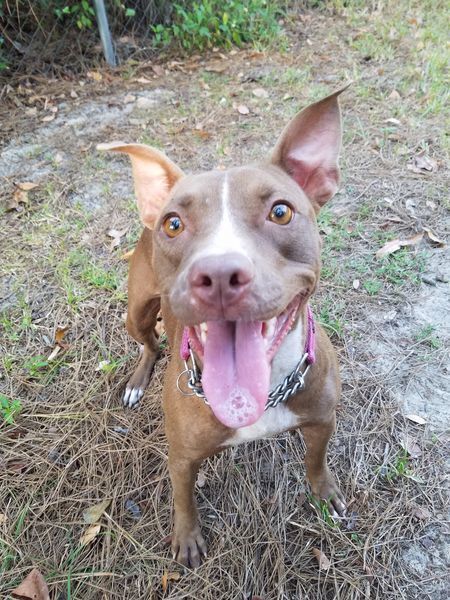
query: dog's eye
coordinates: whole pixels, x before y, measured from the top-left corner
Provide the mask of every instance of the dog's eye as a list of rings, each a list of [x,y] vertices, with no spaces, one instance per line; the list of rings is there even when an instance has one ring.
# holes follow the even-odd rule
[[[287,225],[292,220],[293,216],[293,212],[291,208],[287,205],[283,203],[276,203],[272,208],[268,218],[273,222],[280,225]]]
[[[168,237],[173,238],[180,234],[184,229],[184,225],[181,219],[178,215],[170,215],[165,218],[162,227],[165,233]]]

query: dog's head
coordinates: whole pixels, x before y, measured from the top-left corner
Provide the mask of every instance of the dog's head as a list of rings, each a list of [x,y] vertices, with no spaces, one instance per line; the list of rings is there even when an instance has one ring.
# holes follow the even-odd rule
[[[204,363],[203,384],[213,411],[218,388],[231,397],[223,422],[232,426],[250,425],[264,407],[270,373],[270,361],[318,282],[320,266],[320,239],[316,221],[316,213],[336,192],[339,180],[338,157],[342,140],[338,92],[302,110],[285,128],[269,158],[260,164],[187,176],[162,153],[145,145],[116,143],[101,146],[105,149],[127,153],[131,158],[139,211],[144,225],[153,230],[153,266],[163,297],[182,324],[190,327],[190,343]],[[241,394],[243,387],[257,401],[253,403]],[[244,371],[252,373],[252,383],[248,381]]]

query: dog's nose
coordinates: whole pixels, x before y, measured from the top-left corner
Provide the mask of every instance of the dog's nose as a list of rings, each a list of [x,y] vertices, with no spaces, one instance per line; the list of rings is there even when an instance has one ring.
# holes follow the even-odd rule
[[[203,257],[196,260],[191,267],[189,274],[189,281],[192,293],[201,303],[219,308],[223,308],[238,303],[246,294],[254,275],[254,269],[251,261],[242,254],[231,254]]]

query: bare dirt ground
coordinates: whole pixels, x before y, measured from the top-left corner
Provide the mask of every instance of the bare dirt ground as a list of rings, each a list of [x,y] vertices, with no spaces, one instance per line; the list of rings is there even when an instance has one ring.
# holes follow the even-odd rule
[[[420,33],[436,15],[407,13],[366,17],[311,12],[291,22],[288,52],[244,50],[168,62],[158,66],[136,65],[117,72],[95,72],[76,81],[23,82],[7,91],[2,112],[3,143],[0,166],[3,199],[0,273],[1,353],[0,392],[6,403],[20,400],[21,410],[0,426],[0,595],[5,598],[35,565],[48,581],[52,599],[280,599],[447,598],[449,557],[448,517],[449,335],[448,254],[442,244],[448,229],[446,142],[440,96],[426,79],[432,58]],[[355,84],[341,97],[345,131],[341,190],[319,219],[324,241],[323,278],[313,306],[339,351],[345,388],[329,459],[350,504],[349,517],[338,524],[311,508],[304,479],[302,440],[297,433],[236,448],[206,462],[196,489],[210,556],[196,572],[185,572],[171,561],[166,541],[171,529],[171,497],[160,399],[161,381],[168,354],[165,344],[148,392],[139,411],[125,412],[119,403],[122,390],[136,363],[139,348],[125,333],[126,287],[125,252],[133,248],[140,231],[127,161],[95,152],[96,143],[115,140],[140,141],[160,147],[186,171],[226,167],[265,155],[288,120],[299,108],[353,80]],[[379,260],[374,254],[390,240],[405,240],[422,233],[420,241]],[[103,500],[111,500],[94,531],[83,520],[83,510]],[[331,563],[320,568],[312,549],[320,549]],[[39,184],[26,192],[16,186],[27,182]],[[372,36],[381,38],[374,52]]]

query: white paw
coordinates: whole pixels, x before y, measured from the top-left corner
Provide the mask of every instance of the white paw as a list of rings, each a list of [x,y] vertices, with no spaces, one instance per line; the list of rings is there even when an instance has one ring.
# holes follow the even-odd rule
[[[140,388],[129,387],[127,386],[124,393],[123,400],[123,406],[130,408],[137,408],[138,404],[144,393],[144,389]]]

